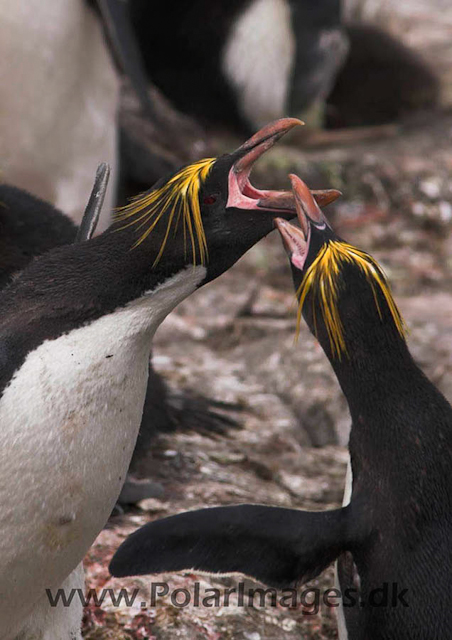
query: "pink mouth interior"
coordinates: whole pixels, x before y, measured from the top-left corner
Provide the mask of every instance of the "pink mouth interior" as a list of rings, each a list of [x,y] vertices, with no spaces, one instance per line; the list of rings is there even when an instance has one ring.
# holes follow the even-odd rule
[[[282,219],[277,219],[276,225],[280,234],[285,248],[293,265],[301,271],[303,270],[307,257],[309,249],[311,230],[308,224],[306,235],[301,228]]]
[[[289,191],[259,190],[252,185],[249,178],[254,161],[264,153],[272,144],[266,141],[254,149],[235,164],[230,170],[228,180],[228,199],[226,207],[234,207],[247,210],[266,209],[273,211],[287,211],[294,212],[294,204],[290,205],[293,201],[293,194]],[[278,207],[278,202],[282,205]],[[271,200],[274,201],[272,206]]]
[[[304,267],[307,257],[309,249],[310,237],[310,228],[306,240],[306,244],[301,248],[297,242],[297,250],[292,253],[291,258],[292,264],[301,271],[303,271]]]

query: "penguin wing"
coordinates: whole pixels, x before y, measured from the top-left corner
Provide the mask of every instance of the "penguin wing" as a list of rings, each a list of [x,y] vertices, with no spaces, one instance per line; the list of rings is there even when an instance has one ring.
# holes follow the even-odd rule
[[[80,243],[90,239],[93,235],[96,229],[104,201],[108,185],[111,169],[107,163],[100,163],[97,169],[95,180],[78,232],[74,243]]]
[[[110,564],[110,573],[118,577],[188,570],[217,574],[241,573],[274,587],[286,587],[309,580],[321,573],[348,545],[349,540],[345,540],[347,508],[322,512],[311,512],[256,505],[241,505],[203,509],[180,514],[149,523],[135,532],[119,547]]]
[[[129,3],[119,0],[96,0],[103,23],[109,38],[109,42],[113,55],[120,67],[131,83],[144,111],[153,121],[157,118],[148,93],[148,81],[142,57],[131,20]]]

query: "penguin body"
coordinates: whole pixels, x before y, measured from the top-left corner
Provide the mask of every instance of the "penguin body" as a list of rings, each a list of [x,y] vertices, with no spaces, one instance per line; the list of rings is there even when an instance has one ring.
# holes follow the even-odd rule
[[[431,110],[439,105],[440,83],[435,73],[422,58],[389,33],[375,26],[360,24],[351,24],[346,26],[346,32],[349,43],[349,52],[345,63],[339,71],[332,90],[327,99],[326,118],[326,127],[337,128],[350,126],[377,125],[393,122],[413,113]]]
[[[2,477],[0,496],[2,505],[0,554],[1,562],[0,584],[8,587],[0,605],[0,619],[3,629],[8,626],[14,604],[22,600],[32,607],[36,593],[47,588],[56,589],[79,563],[97,534],[103,527],[119,495],[129,466],[140,424],[147,386],[150,349],[153,334],[169,310],[193,291],[206,275],[205,267],[198,266],[169,278],[159,287],[126,305],[83,326],[66,326],[66,334],[45,340],[34,349],[25,336],[2,334],[2,344],[19,341],[20,346],[14,345],[15,359],[20,352],[27,352],[24,362],[7,381],[2,375],[3,393],[0,402]],[[17,493],[10,489],[21,486],[19,507]],[[21,616],[28,614],[26,605],[21,607]],[[52,323],[51,336],[57,327]],[[6,356],[3,345],[2,361]]]
[[[131,16],[143,60],[149,77],[178,108],[205,121],[215,122],[247,130],[260,126],[271,118],[277,118],[289,113],[300,115],[317,99],[323,98],[329,90],[335,75],[345,56],[347,47],[340,21],[340,0],[324,0],[314,3],[307,0],[236,0],[226,3],[212,3],[207,0],[197,0],[188,4],[169,2],[159,5],[159,20],[155,20],[155,7],[145,0],[130,0]]]
[[[0,626],[4,640],[12,640],[21,634],[53,640],[81,637],[72,627],[80,606],[76,597],[69,607],[51,607],[45,589],[57,589],[66,580],[80,582],[79,563],[111,512],[127,472],[141,420],[148,378],[148,365],[153,333],[169,312],[187,296],[228,269],[245,251],[273,229],[273,217],[279,213],[292,218],[293,206],[285,193],[255,190],[248,178],[253,162],[299,121],[287,118],[265,127],[234,153],[185,166],[123,210],[109,229],[87,242],[58,247],[33,260],[0,294],[0,503]]]
[[[301,314],[329,358],[348,403],[352,419],[349,447],[352,473],[349,505],[320,513],[253,505],[205,509],[150,523],[126,540],[111,561],[111,573],[118,576],[190,569],[218,573],[241,572],[273,587],[292,588],[314,578],[334,560],[339,559],[340,602],[343,606],[340,640],[447,640],[450,636],[452,614],[448,604],[452,571],[450,544],[452,527],[452,407],[414,363],[405,341],[404,325],[381,268],[371,256],[338,238],[303,184],[295,175],[291,178],[298,211],[299,228],[283,220],[275,220],[290,259]]]
[[[78,238],[77,228],[70,218],[47,203],[20,188],[0,183],[0,290],[5,286],[36,257],[56,247],[71,244]],[[188,424],[190,429],[197,428],[195,422],[189,418],[190,413],[202,415],[202,428],[222,432],[228,428],[232,421],[210,409],[207,401],[203,406],[188,397],[176,412],[173,408],[166,383],[153,368],[151,359],[149,366],[148,386],[142,421],[133,457],[130,466],[132,475],[140,461],[145,455],[155,435],[162,432],[173,432],[179,424],[182,429]],[[129,504],[143,496],[143,486],[135,487],[129,477],[126,491],[121,493],[119,500],[120,504]],[[152,492],[152,485],[147,490]]]
[[[184,6],[171,1],[159,6],[159,20],[155,19],[154,7],[145,0],[130,0],[131,17],[140,51],[149,77],[180,110],[208,123],[247,130],[284,114],[301,116],[308,120],[313,116],[316,125],[324,124],[329,128],[386,124],[417,112],[430,111],[439,105],[440,83],[433,69],[414,51],[384,29],[371,25],[345,22],[343,18],[341,2],[336,0],[237,0],[227,3],[210,3],[206,0],[198,0]],[[168,30],[160,28],[163,23],[171,29],[171,38],[167,37]]]
[[[77,231],[76,225],[66,216],[49,204],[30,194],[16,187],[0,183],[0,290],[10,281],[12,275],[26,267],[32,258],[58,246],[72,243],[75,239]]]
[[[32,192],[64,211],[78,224],[81,219],[86,199],[92,185],[92,178],[99,162],[106,161],[112,166],[112,186],[105,209],[108,213],[114,204],[117,160],[116,114],[119,100],[119,78],[107,47],[100,22],[86,0],[29,0],[21,4],[13,0],[4,0],[2,4],[2,20],[0,26],[0,75],[3,85],[10,87],[4,94],[1,107],[0,136],[2,141],[1,162],[1,179]],[[103,230],[110,224],[107,215],[100,220],[99,229]]]
[[[338,542],[342,549],[338,558],[337,571],[342,599],[339,611],[339,635],[341,639],[445,639],[449,637],[452,620],[446,596],[452,583],[449,542],[452,531],[452,472],[452,407],[414,362],[405,341],[405,327],[382,270],[372,257],[338,238],[309,196],[305,185],[295,179],[294,186],[300,197],[300,207],[307,229],[307,244],[299,250],[293,238],[302,246],[300,235],[292,225],[278,222],[290,256],[294,281],[304,318],[329,358],[348,403],[352,420],[349,447],[351,463],[348,471],[343,509],[338,510],[336,524],[324,530],[325,537],[332,535],[324,551],[327,556]],[[336,267],[340,277],[333,275]]]

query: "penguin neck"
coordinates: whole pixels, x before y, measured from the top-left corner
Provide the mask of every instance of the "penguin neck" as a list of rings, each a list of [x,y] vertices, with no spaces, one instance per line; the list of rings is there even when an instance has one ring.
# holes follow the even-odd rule
[[[108,232],[82,245],[66,246],[48,253],[36,260],[1,294],[0,310],[0,391],[6,386],[14,373],[30,352],[47,340],[52,340],[85,326],[97,324],[105,315],[109,317],[109,338],[113,344],[119,340],[132,340],[145,335],[149,351],[154,332],[169,312],[196,289],[205,277],[206,270],[204,266],[182,265],[179,269],[162,260],[158,269],[152,270],[152,255],[142,246],[132,251],[129,234]]]
[[[411,522],[414,510],[428,520],[449,518],[452,505],[450,494],[450,471],[452,463],[452,408],[444,396],[428,379],[414,362],[406,344],[395,328],[383,337],[384,327],[376,324],[375,335],[370,329],[357,345],[350,344],[348,355],[339,360],[329,357],[348,403],[352,420],[349,442],[353,477],[353,495],[366,495],[370,504],[391,512],[397,511],[402,521]],[[410,535],[409,526],[405,533]]]
[[[418,380],[422,374],[412,359],[405,342],[396,332],[395,327],[390,336],[378,330],[374,333],[365,329],[360,339],[347,340],[347,351],[340,354],[332,354],[329,348],[325,350],[349,405],[352,415],[372,412],[372,404],[381,402],[388,403],[400,396],[405,388],[409,389],[414,380]]]
[[[347,318],[345,332],[347,351],[339,357],[332,354],[329,342],[326,337],[320,337],[321,344],[331,363],[349,405],[355,438],[367,443],[375,442],[384,439],[393,446],[404,447],[411,436],[420,437],[424,442],[434,440],[438,431],[444,429],[452,435],[452,409],[445,398],[416,365],[404,340],[393,323],[388,319],[384,322],[376,315],[373,323],[362,323],[359,313]],[[370,446],[369,450],[378,451],[379,447]]]
[[[141,299],[150,301],[157,293],[166,300],[161,310],[165,315],[198,286],[206,272],[204,266],[197,267],[175,258],[161,259],[157,265],[153,266],[156,254],[155,247],[150,248],[145,245],[152,244],[149,240],[136,248],[132,248],[136,238],[127,230],[117,232],[113,226],[103,234],[84,244],[66,246],[51,252],[34,261],[30,267],[24,271],[8,293],[14,297],[15,307],[19,299],[23,304],[27,301],[46,315],[46,309],[50,315],[68,316],[71,311],[75,322],[86,321],[110,313],[116,309]]]

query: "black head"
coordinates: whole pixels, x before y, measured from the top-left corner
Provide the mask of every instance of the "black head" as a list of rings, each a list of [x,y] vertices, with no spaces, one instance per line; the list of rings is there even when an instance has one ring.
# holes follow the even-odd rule
[[[16,281],[2,302],[3,314],[12,318],[19,306],[25,318],[29,318],[31,307],[34,315],[33,340],[55,335],[112,311],[158,289],[165,282],[173,295],[167,296],[163,313],[167,313],[195,289],[219,276],[230,267],[252,246],[272,230],[274,216],[294,217],[296,213],[292,192],[257,191],[249,182],[249,175],[254,161],[300,121],[285,119],[268,125],[233,153],[217,159],[206,159],[186,166],[155,185],[150,191],[136,198],[131,204],[117,212],[115,222],[104,233],[85,242],[50,251],[29,266]],[[326,191],[317,193],[318,200],[324,203],[334,198],[335,192]]]
[[[205,265],[206,275],[201,284],[211,281],[229,268],[250,248],[273,229],[273,220],[276,215],[289,219],[296,215],[294,199],[291,192],[277,191],[261,191],[250,185],[249,176],[254,162],[290,130],[301,123],[295,119],[287,118],[268,124],[233,153],[224,155],[217,159],[209,158],[187,165],[172,175],[160,181],[149,191],[137,197],[128,205],[117,212],[114,224],[109,231],[120,233],[127,229],[132,236],[129,248],[136,253],[144,253],[153,274],[167,276],[191,265]],[[327,191],[314,194],[322,204],[334,198],[335,192]]]
[[[302,313],[311,331],[318,339],[329,358],[333,361],[351,358],[364,361],[376,349],[383,350],[385,344],[390,344],[390,350],[404,343],[405,327],[382,269],[370,255],[345,242],[336,235],[304,183],[296,175],[291,177],[300,228],[282,219],[275,221],[289,257],[296,291],[299,302],[299,322]]]

